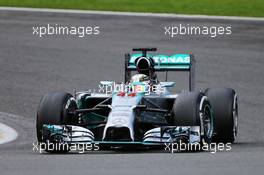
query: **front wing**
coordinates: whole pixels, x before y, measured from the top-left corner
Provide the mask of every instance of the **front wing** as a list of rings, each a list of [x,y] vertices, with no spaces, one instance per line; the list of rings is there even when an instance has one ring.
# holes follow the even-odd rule
[[[193,144],[194,143],[200,143],[201,139],[200,130],[200,126],[163,126],[152,129],[146,132],[145,133],[141,141],[112,141],[96,140],[92,131],[86,128],[78,126],[68,125],[43,125],[43,138],[45,138],[51,142],[55,141],[68,144],[95,144],[95,143],[99,144],[116,145],[141,145],[152,146],[163,145],[166,143],[176,143],[181,142]]]

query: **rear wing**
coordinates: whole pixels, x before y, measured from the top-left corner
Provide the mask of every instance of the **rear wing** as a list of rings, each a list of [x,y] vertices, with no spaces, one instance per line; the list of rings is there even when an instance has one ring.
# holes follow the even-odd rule
[[[158,54],[149,54],[145,52],[150,51],[156,51],[155,48],[143,48],[141,49],[133,49],[133,51],[142,51],[142,53],[130,54],[125,54],[125,82],[128,82],[131,78],[131,72],[133,71],[137,71],[137,69],[135,61],[137,58],[142,56],[147,57],[151,57],[154,61],[155,62],[154,69],[156,72],[166,72],[166,78],[167,76],[168,71],[185,71],[189,73],[189,90],[192,91],[195,89],[195,62],[194,55],[190,54],[174,54],[170,55]]]

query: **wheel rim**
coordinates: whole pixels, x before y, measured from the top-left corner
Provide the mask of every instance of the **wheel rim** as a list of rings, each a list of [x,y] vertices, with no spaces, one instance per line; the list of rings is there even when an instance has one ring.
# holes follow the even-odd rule
[[[206,137],[207,138],[211,138],[212,136],[213,130],[212,126],[213,128],[212,119],[212,113],[210,105],[206,104],[208,105],[205,105],[203,113],[203,121],[204,133]]]
[[[233,105],[233,136],[235,141],[237,137],[238,125],[238,106],[237,99],[237,95],[235,95]]]
[[[72,97],[70,97],[66,102],[64,106],[64,116],[66,116],[64,120],[66,120],[63,122],[71,124],[78,123],[78,120],[74,114],[73,114],[77,108],[77,104],[75,99]]]

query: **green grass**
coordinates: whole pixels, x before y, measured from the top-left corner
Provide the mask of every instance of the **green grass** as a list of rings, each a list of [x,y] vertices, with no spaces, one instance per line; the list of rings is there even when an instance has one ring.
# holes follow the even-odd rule
[[[115,11],[145,12],[171,13],[182,14],[198,14],[213,15],[236,16],[245,16],[260,17],[264,17],[264,0],[0,0],[0,6],[23,7],[53,8],[74,9],[100,10]]]

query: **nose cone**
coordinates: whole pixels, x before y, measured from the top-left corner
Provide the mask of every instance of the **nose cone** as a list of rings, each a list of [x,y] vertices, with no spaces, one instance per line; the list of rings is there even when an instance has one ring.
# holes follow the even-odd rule
[[[108,117],[108,119],[106,125],[104,129],[103,138],[103,140],[110,141],[108,140],[117,141],[134,141],[134,128],[135,116],[134,107],[139,104],[139,103],[143,97],[143,95],[139,94],[132,96],[127,95],[123,96],[118,96],[120,95],[116,94],[113,97],[111,107],[112,105],[112,109]]]

